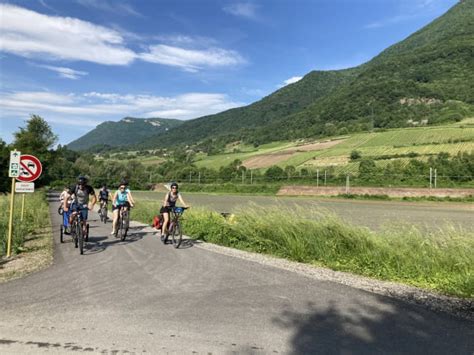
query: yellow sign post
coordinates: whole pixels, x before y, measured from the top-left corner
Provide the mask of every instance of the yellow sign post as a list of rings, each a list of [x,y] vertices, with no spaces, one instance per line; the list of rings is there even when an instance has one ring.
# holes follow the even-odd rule
[[[10,205],[9,227],[8,235],[7,248],[7,257],[10,257],[11,253],[11,246],[13,227],[13,220],[14,204],[15,184],[15,178],[12,178],[11,198]]]
[[[25,200],[25,195],[23,192],[22,196],[22,200],[21,215],[21,220],[22,222],[24,218],[24,214]]]
[[[15,183],[15,178],[20,177],[20,164],[21,152],[16,150],[12,150],[14,151],[10,151],[9,175],[12,179],[11,196],[10,206],[9,227],[8,231],[7,248],[7,257],[10,257],[11,253],[11,246],[13,230],[13,219],[14,205]]]

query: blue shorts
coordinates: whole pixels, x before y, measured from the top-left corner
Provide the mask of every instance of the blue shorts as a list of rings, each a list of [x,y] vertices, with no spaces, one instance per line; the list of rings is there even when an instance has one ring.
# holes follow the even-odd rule
[[[71,206],[71,211],[76,211],[80,212],[83,220],[87,220],[88,218],[88,209],[87,204],[83,205],[78,205],[80,204],[73,203]]]

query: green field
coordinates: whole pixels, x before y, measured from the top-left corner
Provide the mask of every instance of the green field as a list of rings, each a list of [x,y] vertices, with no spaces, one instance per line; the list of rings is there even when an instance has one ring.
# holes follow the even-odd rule
[[[325,149],[304,152],[297,149],[301,142],[277,142],[259,147],[252,150],[247,146],[240,152],[222,154],[210,156],[200,155],[196,163],[197,167],[204,167],[216,169],[229,164],[238,159],[245,163],[246,159],[278,153],[292,147],[296,147],[296,151],[275,164],[283,168],[290,165],[300,168],[309,168],[313,170],[335,166],[337,171],[351,172],[357,170],[358,163],[350,162],[349,157],[353,150],[359,151],[363,157],[369,157],[376,160],[382,156],[415,153],[419,155],[416,159],[424,159],[428,156],[444,152],[454,155],[460,152],[469,152],[474,151],[474,117],[455,124],[431,127],[419,127],[387,130],[382,132],[362,133],[354,134],[334,146]],[[403,157],[403,162],[408,163],[408,159]],[[241,150],[239,145],[233,148]],[[382,160],[376,164],[383,165]]]

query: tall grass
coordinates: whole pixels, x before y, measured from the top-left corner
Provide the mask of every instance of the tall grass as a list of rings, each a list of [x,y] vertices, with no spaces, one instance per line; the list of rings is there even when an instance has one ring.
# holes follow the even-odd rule
[[[17,254],[24,250],[24,244],[27,236],[36,231],[49,225],[49,210],[44,191],[39,191],[25,196],[25,206],[23,220],[21,222],[21,204],[22,200],[21,195],[16,195],[15,199],[13,225],[12,246],[12,252]],[[6,196],[0,196],[0,256],[5,256],[7,249],[7,244],[10,208],[10,195]]]
[[[292,260],[328,267],[337,270],[351,272],[384,280],[397,281],[462,297],[474,297],[474,232],[461,230],[448,225],[433,232],[422,232],[414,227],[406,226],[391,227],[379,232],[373,232],[366,228],[352,225],[331,214],[317,210],[304,211],[306,217],[309,211],[313,218],[302,218],[302,210],[279,207],[263,209],[257,206],[239,210],[233,218],[225,219],[220,214],[203,209],[194,208],[186,212],[183,219],[184,232],[194,238],[230,247],[274,255]],[[159,203],[140,203],[133,217],[149,223],[158,210]]]

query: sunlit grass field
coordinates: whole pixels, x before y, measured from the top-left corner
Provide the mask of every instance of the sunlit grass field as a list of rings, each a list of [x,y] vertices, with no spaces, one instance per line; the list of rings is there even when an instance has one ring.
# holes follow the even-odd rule
[[[36,191],[38,192],[26,194],[23,221],[21,219],[21,204],[22,200],[21,195],[17,194],[15,199],[13,225],[13,234],[11,248],[13,254],[22,252],[24,249],[24,244],[26,239],[30,234],[50,225],[49,214],[49,209],[44,195],[44,191]],[[6,255],[9,221],[10,199],[10,195],[0,195],[0,256]]]

